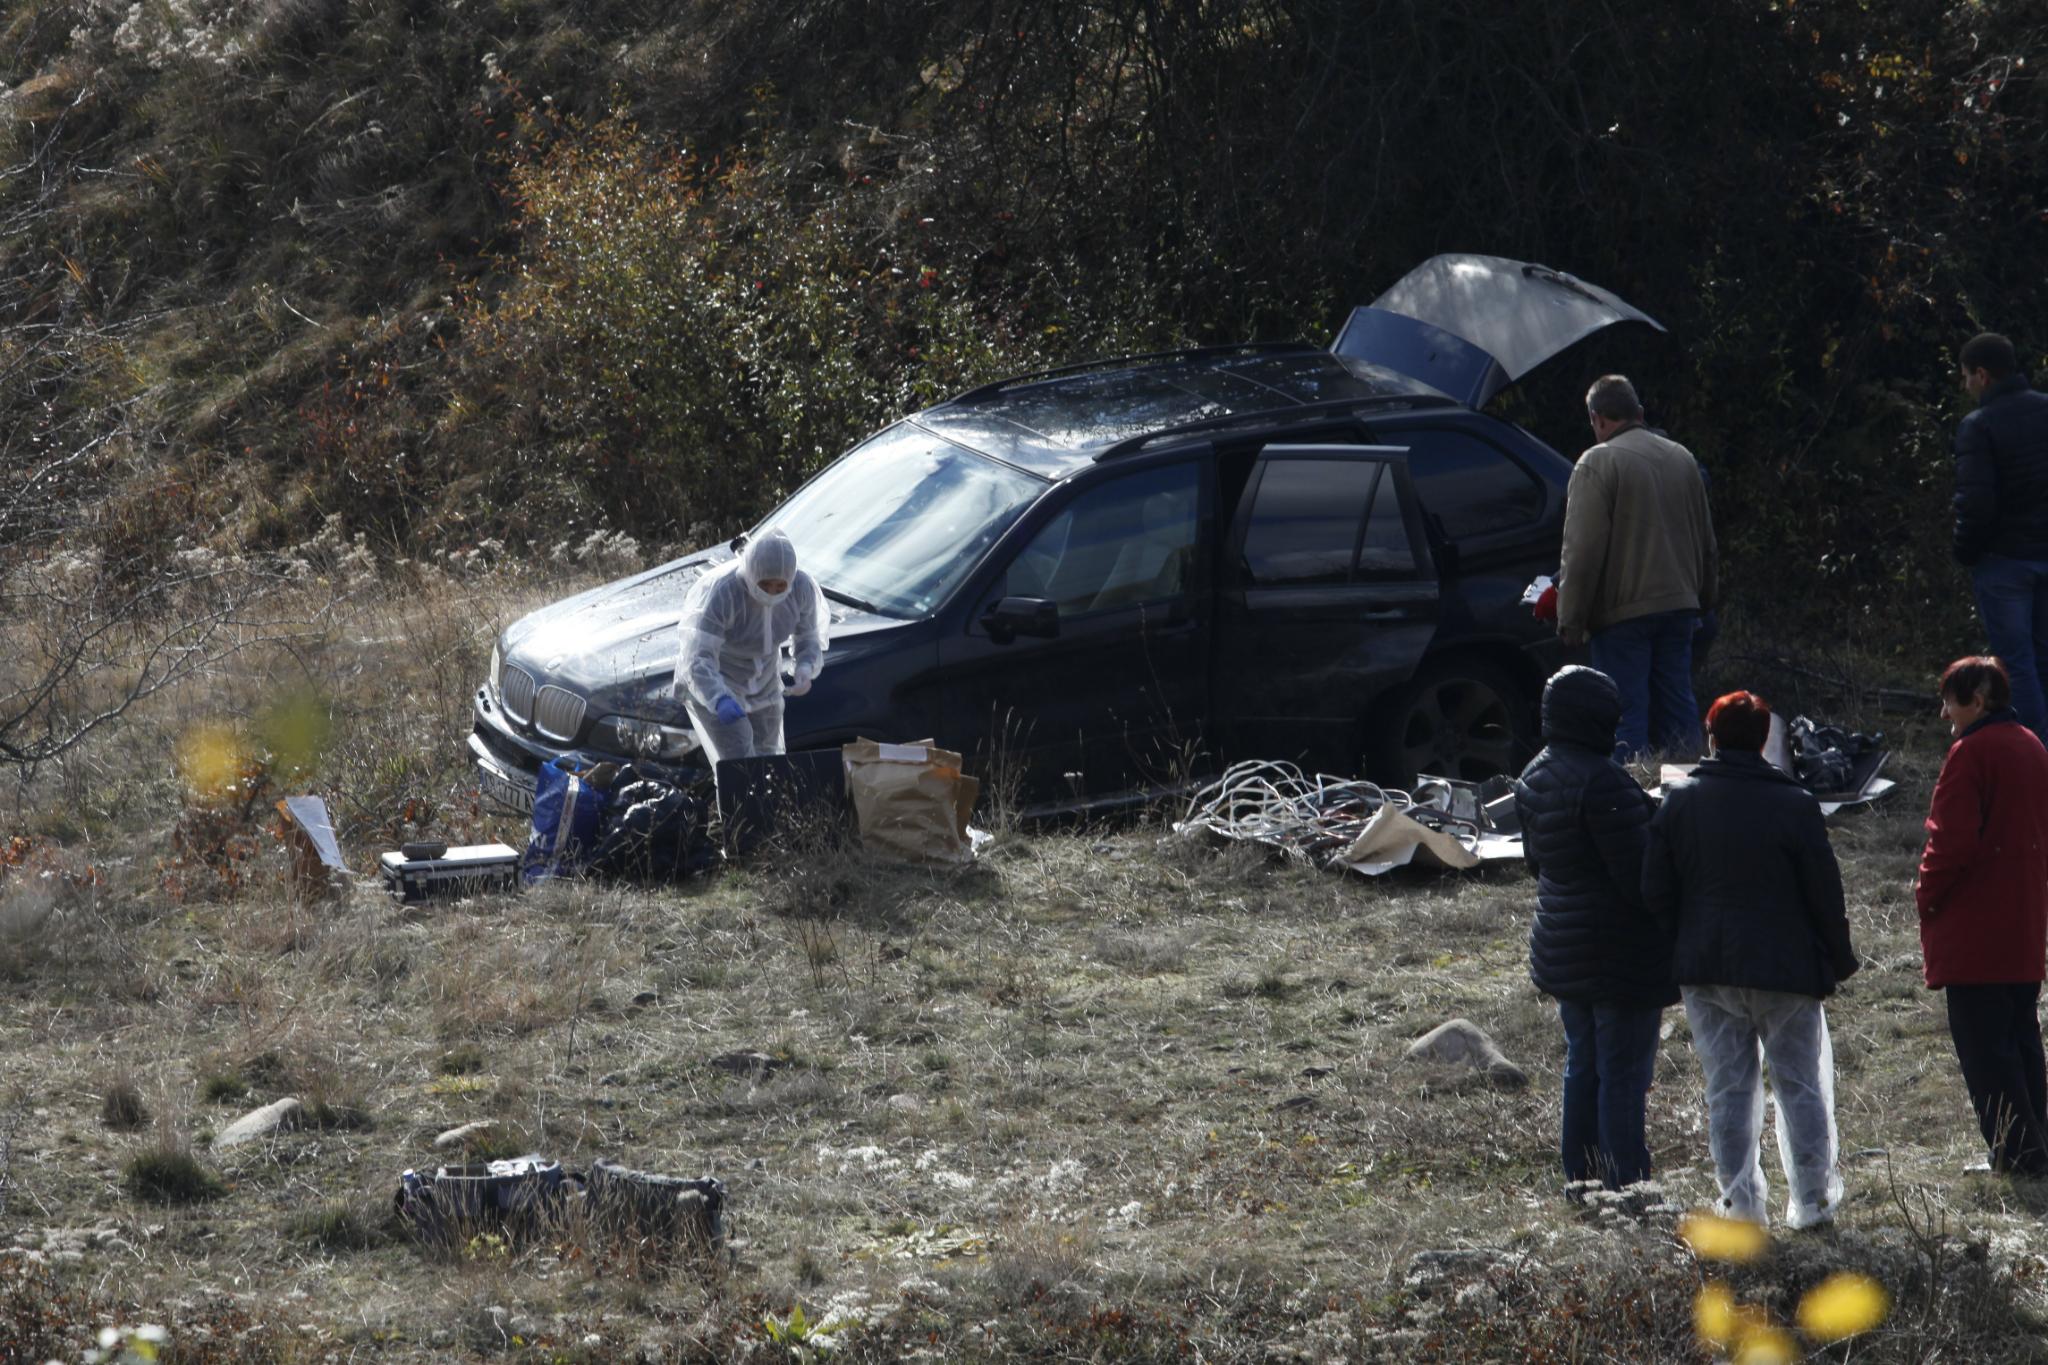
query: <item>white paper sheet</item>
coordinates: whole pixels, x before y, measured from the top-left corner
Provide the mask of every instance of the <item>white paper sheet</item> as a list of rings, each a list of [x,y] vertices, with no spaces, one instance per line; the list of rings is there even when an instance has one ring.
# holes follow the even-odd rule
[[[329,814],[323,799],[316,796],[285,797],[284,803],[291,818],[306,834],[324,865],[342,871],[347,870]]]
[[[1465,847],[1456,837],[1425,827],[1392,805],[1382,805],[1352,845],[1332,861],[1361,875],[1376,876],[1418,860],[1424,865],[1463,870],[1478,865],[1482,857]]]

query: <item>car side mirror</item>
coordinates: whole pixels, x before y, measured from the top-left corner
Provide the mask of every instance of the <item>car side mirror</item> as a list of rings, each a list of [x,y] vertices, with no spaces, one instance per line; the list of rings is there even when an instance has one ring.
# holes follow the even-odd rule
[[[1060,633],[1058,603],[1049,600],[1023,597],[1004,597],[985,612],[980,621],[993,642],[1006,645],[1019,636],[1047,639],[1057,638]]]

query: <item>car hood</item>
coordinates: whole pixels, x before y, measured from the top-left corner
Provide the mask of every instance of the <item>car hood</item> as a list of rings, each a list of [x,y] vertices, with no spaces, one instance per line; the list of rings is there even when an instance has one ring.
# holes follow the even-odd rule
[[[688,588],[699,578],[733,558],[732,550],[722,545],[575,595],[531,613],[507,627],[499,642],[505,663],[525,669],[539,683],[568,687],[596,700],[629,707],[636,700],[665,700],[677,653],[677,627]],[[866,636],[912,623],[829,602],[833,654]]]
[[[1486,255],[1448,254],[1433,257],[1411,271],[1368,306],[1356,308],[1331,346],[1332,352],[1370,362],[1423,381],[1476,408],[1544,362],[1598,331],[1623,322],[1640,322],[1662,331],[1664,326],[1606,290],[1549,267]]]

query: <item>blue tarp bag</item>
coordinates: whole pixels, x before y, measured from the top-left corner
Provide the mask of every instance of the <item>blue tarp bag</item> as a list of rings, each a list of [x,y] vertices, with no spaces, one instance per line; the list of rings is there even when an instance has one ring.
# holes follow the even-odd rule
[[[529,886],[555,876],[579,873],[597,840],[606,802],[606,793],[579,778],[564,756],[552,760],[540,768],[537,779],[529,842],[521,861],[521,879]]]

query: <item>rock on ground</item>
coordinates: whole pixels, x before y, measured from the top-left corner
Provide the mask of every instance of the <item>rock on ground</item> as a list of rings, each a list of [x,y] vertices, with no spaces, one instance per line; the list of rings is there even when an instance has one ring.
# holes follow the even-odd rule
[[[1468,1066],[1485,1072],[1493,1084],[1502,1088],[1519,1088],[1527,1084],[1527,1075],[1506,1057],[1486,1033],[1468,1020],[1455,1018],[1439,1026],[1410,1045],[1404,1057],[1410,1061],[1431,1061]]]
[[[444,1150],[465,1148],[473,1142],[494,1130],[496,1126],[493,1120],[485,1119],[464,1124],[440,1133],[432,1142],[436,1149]]]
[[[214,1138],[212,1145],[217,1151],[300,1127],[303,1117],[303,1104],[295,1097],[287,1097],[252,1111],[238,1119]]]

